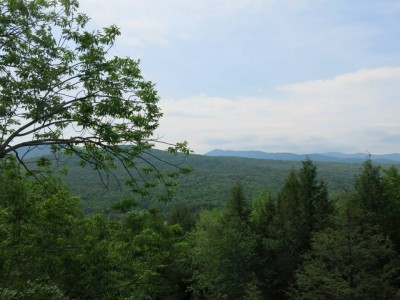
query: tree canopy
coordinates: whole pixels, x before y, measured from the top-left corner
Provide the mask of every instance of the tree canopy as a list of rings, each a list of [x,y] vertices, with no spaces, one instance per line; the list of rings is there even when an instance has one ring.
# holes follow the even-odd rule
[[[48,146],[55,152],[79,156],[83,165],[89,163],[97,170],[108,170],[114,167],[116,163],[122,164],[124,168],[136,170],[131,175],[131,184],[137,192],[144,188],[138,185],[139,177],[145,182],[146,173],[157,171],[156,166],[147,164],[145,169],[139,167],[138,160],[147,163],[146,159],[139,154],[150,149],[159,141],[153,137],[162,113],[158,106],[159,99],[153,83],[144,79],[139,68],[139,61],[130,58],[112,57],[110,50],[120,32],[115,25],[92,31],[86,29],[89,19],[86,15],[78,12],[78,2],[74,0],[43,0],[37,1],[15,0],[0,0],[0,159],[11,153],[15,153],[21,162],[21,149],[28,150],[40,146]],[[187,150],[185,142],[170,146],[170,151]]]

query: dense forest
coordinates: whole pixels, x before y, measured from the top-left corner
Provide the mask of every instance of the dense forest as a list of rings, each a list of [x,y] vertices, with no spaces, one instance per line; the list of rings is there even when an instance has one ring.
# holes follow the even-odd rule
[[[301,167],[301,162],[242,158],[232,157],[214,157],[192,154],[188,156],[180,154],[176,155],[164,151],[152,150],[151,154],[159,159],[190,169],[190,173],[176,178],[177,184],[173,189],[168,201],[160,201],[160,197],[165,194],[162,186],[152,191],[150,195],[143,197],[136,195],[136,200],[140,208],[145,208],[152,204],[162,211],[167,211],[178,204],[184,204],[191,210],[195,212],[205,208],[214,208],[223,207],[230,192],[230,188],[236,181],[240,181],[244,187],[244,194],[248,199],[252,199],[262,192],[268,192],[275,196],[279,191],[287,175],[292,169]],[[68,172],[61,177],[73,194],[81,199],[80,206],[85,213],[95,213],[105,211],[123,197],[133,197],[128,187],[123,184],[129,178],[121,166],[113,172],[114,177],[104,171],[100,177],[98,172],[89,167],[81,168],[78,157],[63,157],[57,159],[53,165],[54,173],[58,175],[63,168],[67,168]],[[361,164],[332,163],[314,162],[319,170],[318,177],[326,182],[327,188],[331,196],[335,197],[353,185],[354,177],[361,169]],[[145,159],[160,168],[165,168],[154,158],[149,156]],[[53,155],[48,155],[47,158],[54,160]],[[381,165],[385,168],[389,165]]]
[[[75,0],[0,0],[0,298],[5,300],[120,299],[400,299],[400,173],[397,167],[382,168],[369,158],[362,164],[316,164],[310,159],[291,163],[235,158],[214,158],[191,155],[186,141],[171,143],[154,138],[162,113],[158,105],[159,98],[152,82],[144,79],[139,68],[139,61],[126,57],[112,56],[110,50],[121,30],[114,25],[98,30],[88,29],[89,17],[78,12],[79,3]],[[49,149],[51,154],[34,159],[27,157],[21,150],[35,151],[42,147]],[[156,145],[166,147],[166,152],[154,150]]]
[[[0,222],[1,226],[0,259],[0,299],[397,299],[400,295],[400,174],[394,166],[384,171],[370,160],[366,160],[352,187],[333,199],[329,196],[325,182],[318,179],[316,166],[309,160],[303,161],[301,167],[290,171],[275,197],[265,191],[252,199],[245,199],[243,183],[238,182],[233,185],[223,208],[201,210],[197,216],[184,205],[172,207],[166,216],[153,206],[146,210],[135,208],[134,202],[126,198],[114,205],[114,214],[99,213],[86,216],[79,207],[79,199],[73,196],[59,179],[52,177],[49,171],[46,183],[35,180],[21,172],[14,158],[1,161],[0,178],[1,192]]]

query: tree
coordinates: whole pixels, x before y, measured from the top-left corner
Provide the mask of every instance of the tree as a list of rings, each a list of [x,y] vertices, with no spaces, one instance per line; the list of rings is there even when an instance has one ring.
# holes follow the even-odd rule
[[[21,171],[14,156],[10,156],[0,162],[0,299],[172,299],[177,299],[179,295],[183,295],[189,278],[186,255],[188,244],[184,239],[184,233],[180,226],[164,224],[162,216],[155,208],[148,212],[140,211],[132,211],[124,214],[119,218],[109,218],[104,213],[85,217],[78,207],[78,199],[70,195],[59,179],[49,176],[47,185],[32,179]]]
[[[327,190],[325,184],[317,178],[317,171],[316,166],[308,159],[302,162],[302,168],[298,171],[292,170],[288,176],[278,196],[274,216],[274,220],[270,222],[268,230],[269,236],[267,234],[264,239],[265,253],[269,256],[273,256],[275,260],[271,263],[275,269],[277,277],[271,288],[276,299],[284,297],[283,292],[293,279],[294,273],[303,260],[302,255],[306,253],[311,247],[311,237],[314,232],[324,229],[329,223],[330,218],[333,213],[333,206],[328,197]]]
[[[400,294],[399,286],[400,282],[400,259],[397,251],[399,239],[398,221],[399,205],[398,196],[400,177],[396,168],[389,168],[382,177],[380,167],[373,164],[368,158],[364,163],[361,172],[356,178],[353,192],[349,192],[338,199],[337,204],[337,214],[331,227],[314,234],[311,251],[304,255],[304,264],[297,271],[295,277],[296,281],[290,290],[292,298],[297,299],[397,299]]]
[[[364,211],[365,220],[363,221],[375,225],[380,226],[382,233],[390,237],[395,246],[396,250],[399,251],[400,247],[400,229],[399,231],[400,222],[398,216],[400,212],[400,196],[399,192],[400,176],[396,168],[392,167],[384,171],[384,175],[382,176],[380,167],[373,164],[371,160],[369,159],[364,162],[362,171],[360,173],[356,178],[355,186],[356,196],[355,198],[359,205]]]
[[[264,192],[254,199],[252,203],[251,220],[253,225],[258,233],[259,233],[264,237],[269,237],[271,233],[271,227],[273,222],[275,218],[276,210],[276,204],[270,193]]]
[[[206,299],[242,299],[247,294],[252,294],[257,287],[258,283],[255,275],[253,271],[258,262],[255,250],[258,237],[244,221],[237,215],[228,210],[222,211],[213,210],[215,211],[201,211],[200,218],[192,235],[192,245],[190,253],[192,261],[193,275],[191,288],[195,298]]]
[[[0,161],[0,234],[1,238],[0,245],[0,299],[65,299],[54,295],[62,294],[62,283],[67,272],[65,266],[70,257],[74,255],[75,249],[79,247],[78,239],[80,231],[78,227],[82,214],[78,207],[78,199],[71,196],[59,180],[49,177],[46,185],[37,181],[33,181],[21,174],[14,157],[10,157]]]
[[[227,206],[227,213],[233,216],[236,216],[241,220],[246,223],[249,221],[250,211],[250,209],[246,199],[245,198],[242,184],[240,182],[236,182],[234,186],[232,187],[231,192],[231,196],[228,201]]]
[[[389,239],[382,234],[379,227],[363,221],[365,212],[354,199],[355,195],[349,194],[342,198],[340,202],[340,210],[335,220],[335,225],[313,235],[312,250],[304,256],[304,264],[297,271],[295,277],[296,281],[289,290],[290,298],[295,299],[398,299],[400,278],[400,260]]]
[[[279,228],[277,225],[277,209],[275,200],[269,193],[265,192],[254,199],[252,204],[251,219],[251,224],[259,238],[257,244],[256,251],[259,262],[256,267],[255,270],[263,296],[261,299],[277,299],[276,288],[277,279],[280,280],[281,273],[278,273],[277,266],[277,256],[280,256],[277,252],[277,245],[279,242],[277,239]]]
[[[193,272],[193,281],[191,288],[194,296],[207,299],[258,299],[261,295],[259,284],[256,274],[256,267],[260,262],[257,256],[256,249],[259,237],[250,225],[250,215],[251,211],[243,193],[243,186],[238,182],[232,187],[230,197],[224,210],[202,211],[195,228],[191,235],[192,247],[191,255]]]
[[[168,223],[172,225],[176,224],[180,225],[185,232],[187,232],[191,231],[194,227],[196,223],[196,215],[192,212],[189,209],[185,204],[178,204],[171,208],[168,214]]]
[[[152,82],[144,80],[139,69],[139,62],[130,58],[110,57],[110,51],[120,31],[114,24],[101,30],[89,31],[85,29],[89,19],[86,15],[77,12],[78,2],[74,0],[42,0],[38,1],[16,0],[0,0],[0,159],[11,153],[15,153],[22,164],[19,150],[24,149],[30,150],[39,146],[50,146],[52,151],[70,155],[75,154],[80,158],[83,165],[89,163],[97,170],[109,170],[115,167],[117,162],[123,166],[130,176],[130,183],[134,191],[141,192],[155,183],[149,183],[145,175],[156,171],[158,179],[164,180],[156,166],[140,153],[152,148],[157,141],[152,137],[162,114],[157,105],[159,98]],[[170,146],[172,152],[181,151],[188,152],[185,142]],[[188,170],[177,168],[177,172]],[[146,168],[140,168],[144,161]]]
[[[373,164],[369,157],[363,164],[363,168],[359,175],[356,178],[355,185],[355,189],[360,206],[367,212],[372,214],[371,217],[370,222],[374,223],[379,222],[383,212],[387,204],[387,199],[385,199],[384,186],[382,181],[381,168]]]
[[[299,171],[298,175],[300,188],[300,197],[305,209],[306,226],[310,232],[317,231],[323,228],[329,224],[329,220],[334,210],[332,201],[328,197],[327,187],[326,187],[325,183],[317,178],[317,168],[310,159],[307,159],[302,162],[302,167]]]
[[[390,236],[395,246],[396,250],[400,253],[400,217],[399,219],[400,211],[400,175],[398,169],[393,166],[388,169],[384,171],[384,175],[382,181],[384,188],[384,192],[388,203],[385,207],[384,215],[382,219],[382,226],[386,234]]]
[[[302,168],[297,173],[294,169],[289,175],[279,194],[277,203],[278,215],[278,222],[282,228],[282,232],[284,236],[296,250],[294,252],[303,253],[309,249],[311,233],[319,230],[323,228],[329,223],[329,219],[333,212],[333,206],[328,197],[326,186],[323,182],[317,179],[317,171],[316,166],[308,159],[303,162]]]

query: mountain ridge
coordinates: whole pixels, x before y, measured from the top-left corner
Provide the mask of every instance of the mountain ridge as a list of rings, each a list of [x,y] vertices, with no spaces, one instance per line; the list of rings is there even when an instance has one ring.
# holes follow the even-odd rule
[[[156,205],[161,211],[166,211],[175,205],[185,205],[195,212],[205,208],[209,209],[217,207],[223,207],[229,197],[231,188],[238,180],[243,184],[246,198],[253,199],[263,192],[267,192],[274,196],[278,194],[281,187],[290,172],[294,169],[300,169],[302,165],[301,159],[306,157],[298,157],[289,161],[274,159],[260,159],[263,154],[262,151],[255,151],[259,159],[244,157],[215,157],[208,155],[191,154],[187,156],[182,154],[175,155],[161,150],[153,149],[148,158],[151,163],[163,170],[159,164],[160,161],[167,161],[174,165],[189,167],[193,170],[190,174],[179,176],[179,183],[171,201],[158,203],[158,197],[163,191],[161,186],[145,199],[134,196],[141,208],[145,208],[151,205]],[[113,204],[125,197],[132,197],[128,187],[120,184],[129,179],[123,168],[118,168],[112,171],[115,176],[110,176],[106,183],[99,176],[98,172],[89,166],[83,167],[79,165],[79,158],[75,156],[61,157],[60,166],[67,167],[69,171],[65,174],[60,175],[63,181],[70,189],[72,194],[82,199],[81,206],[85,213],[96,213],[100,211],[108,211]],[[318,168],[318,178],[326,182],[330,196],[335,197],[344,191],[351,188],[352,183],[362,167],[360,163],[350,163],[324,162],[316,161],[315,164]],[[39,149],[45,154],[46,148]],[[397,167],[400,167],[400,162],[397,162]],[[28,160],[35,160],[35,157]],[[34,153],[29,151],[29,155]]]
[[[265,159],[288,161],[301,161],[308,158],[314,161],[323,162],[359,163],[361,163],[367,159],[370,156],[373,161],[379,163],[387,164],[400,163],[400,154],[398,153],[383,154],[377,155],[365,153],[357,153],[347,154],[339,152],[316,153],[304,154],[298,154],[287,152],[281,152],[273,153],[260,151],[256,150],[244,151],[227,150],[215,149],[204,154],[206,156],[238,157],[248,158]]]

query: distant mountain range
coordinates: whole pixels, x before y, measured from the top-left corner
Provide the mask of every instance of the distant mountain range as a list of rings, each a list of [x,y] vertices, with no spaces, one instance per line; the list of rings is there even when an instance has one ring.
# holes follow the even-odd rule
[[[362,163],[368,157],[368,153],[362,153],[346,154],[338,152],[318,153],[305,154],[283,153],[270,153],[259,151],[240,151],[224,150],[216,149],[204,154],[207,156],[222,156],[251,158],[262,159],[278,160],[287,161],[300,161],[309,158],[314,161],[323,162],[331,162],[354,163]],[[400,163],[400,153],[389,154],[375,155],[371,154],[371,158],[374,162],[378,163],[387,164],[396,164]]]
[[[365,160],[367,154],[322,153],[303,155],[288,153],[269,153],[258,151],[232,151],[214,150],[204,155],[192,154],[188,156],[180,155],[173,155],[164,151],[152,150],[154,155],[149,157],[149,162],[161,168],[161,164],[153,157],[157,157],[162,161],[166,161],[178,166],[184,165],[193,169],[190,174],[179,177],[179,184],[174,199],[160,207],[164,212],[178,203],[187,205],[191,209],[196,211],[203,208],[221,207],[229,197],[231,188],[236,181],[240,180],[244,186],[247,199],[252,199],[265,190],[276,196],[285,180],[293,168],[297,169],[301,168],[301,161],[308,157],[313,160],[318,168],[318,176],[327,183],[330,195],[334,197],[346,190],[351,189],[355,176],[362,168],[360,164]],[[90,167],[82,168],[77,157],[73,156],[69,159],[62,159],[62,166],[68,166],[69,172],[61,178],[71,190],[72,194],[78,196],[82,199],[81,206],[86,213],[95,213],[109,208],[116,201],[128,195],[128,188],[118,185],[128,179],[127,175],[123,168],[113,170],[115,177],[110,176],[106,188],[98,173]],[[372,155],[373,161],[380,164],[395,165],[400,166],[400,154],[389,154],[387,155]],[[31,159],[35,156],[46,155],[50,153],[49,147],[39,147],[27,152],[25,158]],[[163,190],[158,188],[147,200],[157,206],[157,197]],[[21,156],[30,149],[18,149]],[[143,207],[148,206],[150,202],[143,201]]]
[[[314,161],[319,162],[357,163],[363,163],[368,156],[368,153],[359,153],[347,154],[339,152],[316,153],[306,154],[284,153],[272,153],[260,151],[238,151],[216,149],[204,154],[206,156],[233,157],[263,159],[287,161],[301,161],[309,158]],[[25,147],[18,150],[20,156],[24,155],[24,158],[30,158],[47,155],[51,153],[49,146],[40,146],[31,148]],[[388,164],[400,164],[400,153],[393,153],[391,154],[385,154],[377,155],[371,154],[371,158],[375,163]]]
[[[36,146],[34,147],[24,147],[17,149],[18,154],[19,156],[25,158],[23,159],[28,159],[36,157],[45,156],[51,154],[51,150],[49,146]]]
[[[284,161],[279,155],[280,160],[257,159],[242,157],[230,157],[212,156],[191,154],[187,156],[179,154],[175,155],[159,150],[152,150],[152,155],[144,157],[161,171],[170,169],[160,162],[167,161],[173,165],[190,167],[193,171],[189,174],[178,177],[179,184],[171,201],[160,203],[157,198],[165,192],[162,185],[157,188],[145,199],[136,198],[141,209],[152,205],[158,206],[161,211],[166,211],[178,204],[184,204],[192,210],[196,211],[205,208],[223,207],[230,195],[231,187],[239,180],[243,185],[246,199],[251,200],[258,196],[262,192],[267,191],[276,196],[292,169],[299,170],[302,165],[299,160],[305,157],[298,157],[296,162],[292,155],[291,161]],[[119,185],[130,178],[122,167],[113,170],[113,176],[107,177],[101,177],[98,172],[89,166],[83,167],[79,166],[79,157],[73,156],[68,158],[61,157],[60,166],[69,168],[66,175],[60,175],[63,182],[69,187],[72,194],[81,198],[81,206],[86,213],[96,213],[110,208],[112,204],[121,199],[132,196],[126,186]],[[358,174],[362,167],[359,163],[350,164],[331,162],[318,162],[314,162],[318,169],[318,176],[327,183],[329,193],[333,197],[351,188],[356,174]],[[50,153],[50,148],[40,147],[28,152],[25,158],[34,160],[33,155],[45,155]],[[21,156],[29,149],[25,148],[18,151]],[[55,168],[54,175],[60,174]]]

